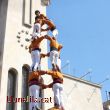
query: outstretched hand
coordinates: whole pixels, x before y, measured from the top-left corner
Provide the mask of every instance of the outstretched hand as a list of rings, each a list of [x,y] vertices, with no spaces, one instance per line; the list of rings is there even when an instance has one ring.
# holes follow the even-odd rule
[[[47,55],[44,54],[40,54],[41,58],[43,58]]]
[[[48,85],[43,84],[42,87],[42,89],[44,89],[48,88]]]

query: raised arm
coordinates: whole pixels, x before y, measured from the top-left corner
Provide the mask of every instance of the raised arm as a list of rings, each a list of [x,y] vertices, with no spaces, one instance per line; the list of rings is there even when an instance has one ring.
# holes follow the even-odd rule
[[[63,45],[61,44],[59,44],[58,51],[60,51],[63,47]]]
[[[53,86],[53,82],[47,85],[48,88],[52,88]]]
[[[42,31],[48,31],[52,29],[52,27],[56,27],[52,21],[48,19],[42,19],[42,25],[45,24],[47,24],[48,25],[46,29],[42,29]]]
[[[40,43],[44,38],[45,40],[45,36],[42,36],[38,38],[39,40]]]
[[[44,89],[48,88],[48,85],[42,84],[41,82],[40,86],[43,90]]]
[[[45,38],[51,41],[52,39],[50,36],[46,35]]]
[[[38,70],[39,74],[42,75],[46,74],[46,71],[42,70]]]
[[[50,52],[49,52],[46,54],[41,53],[40,55],[40,58],[49,57],[50,56]]]
[[[46,74],[51,75],[53,75],[53,71],[52,70],[48,70],[47,72],[46,70]]]
[[[59,78],[62,78],[63,80],[63,74],[57,71],[48,70],[47,72],[46,70],[46,74],[51,75],[51,76],[57,78],[55,77]]]

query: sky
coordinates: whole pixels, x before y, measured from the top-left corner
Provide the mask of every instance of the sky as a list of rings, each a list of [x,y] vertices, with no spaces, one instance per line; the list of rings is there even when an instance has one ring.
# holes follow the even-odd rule
[[[62,66],[62,67],[69,62],[69,65],[65,66],[62,70],[65,74],[69,74],[73,76],[80,77],[86,73],[86,72],[90,71],[92,72],[83,79],[90,80],[95,83],[99,83],[104,81],[106,78],[110,77],[110,0],[51,0],[51,4],[47,8],[47,14],[48,18],[52,20],[55,24],[59,32],[58,41],[63,44],[63,48],[61,52]],[[102,94],[102,97],[103,101],[106,101],[106,95],[105,91],[110,91],[110,80],[106,80],[102,85],[102,91],[101,89]]]

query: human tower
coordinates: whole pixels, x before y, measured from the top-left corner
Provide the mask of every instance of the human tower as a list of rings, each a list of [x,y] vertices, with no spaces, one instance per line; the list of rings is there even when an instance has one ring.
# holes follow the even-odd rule
[[[35,13],[35,22],[33,28],[32,38],[30,39],[31,41],[29,48],[29,51],[31,55],[32,63],[31,67],[30,68],[30,72],[28,81],[29,89],[29,95],[35,98],[39,99],[39,93],[40,89],[52,88],[54,96],[54,107],[53,107],[50,109],[47,110],[64,110],[63,101],[62,101],[63,83],[63,76],[61,72],[61,67],[60,50],[61,50],[63,46],[57,41],[58,31],[56,28],[56,27],[52,21],[45,16],[46,15],[41,14],[39,10],[36,10]],[[40,69],[39,67],[41,59],[46,57],[50,57],[51,63],[52,65],[52,69],[50,70],[45,71]],[[47,54],[41,53],[42,48],[40,46],[41,42],[45,39],[49,40],[49,44],[50,50]],[[53,82],[47,85],[43,84],[41,80],[41,75],[45,75],[43,74],[47,74],[52,76]],[[29,110],[41,110],[39,106],[39,103],[35,102],[30,102],[29,105]],[[50,31],[52,32],[52,36],[50,36],[47,34],[43,36],[40,34],[45,31],[48,33],[48,31]],[[48,26],[44,29],[41,27],[46,24]]]

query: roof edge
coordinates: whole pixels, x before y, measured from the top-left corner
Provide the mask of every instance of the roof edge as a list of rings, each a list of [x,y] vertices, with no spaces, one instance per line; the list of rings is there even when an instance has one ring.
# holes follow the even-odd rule
[[[88,81],[77,77],[65,74],[64,73],[64,77],[67,78],[80,82],[93,86],[94,86],[101,89],[102,87],[102,85],[99,85],[99,84]]]

